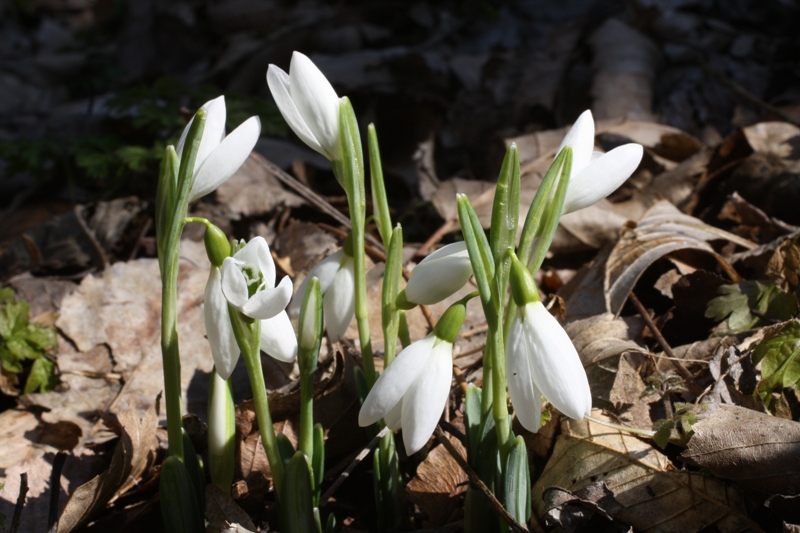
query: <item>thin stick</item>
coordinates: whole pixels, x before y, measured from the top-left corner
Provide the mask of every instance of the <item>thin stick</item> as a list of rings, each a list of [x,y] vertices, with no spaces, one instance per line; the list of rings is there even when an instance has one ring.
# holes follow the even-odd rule
[[[637,309],[644,320],[677,371],[685,381],[688,387],[695,396],[702,394],[703,390],[696,382],[693,376],[680,361],[680,359],[675,357],[674,353],[656,325],[643,305],[632,291],[629,296],[631,301]]]
[[[24,507],[28,490],[28,482],[27,473],[20,473],[20,487],[10,528],[10,533],[17,533],[18,531],[21,519],[21,514]]]
[[[384,427],[358,454],[348,466],[321,497],[319,507],[323,507],[342,483],[347,479],[352,472],[367,456],[379,443],[382,438],[391,430],[387,427]]]
[[[529,533],[528,527],[519,523],[505,508],[502,504],[480,478],[450,441],[438,425],[434,431],[434,435],[461,467],[467,475],[471,483],[480,490],[487,499],[489,503],[500,515],[508,525],[511,531],[518,533]],[[532,521],[533,526],[536,531],[543,533],[536,522]]]
[[[48,532],[56,530],[59,511],[60,482],[62,470],[65,462],[68,455],[65,451],[61,450],[56,455],[54,459],[50,479],[50,485],[51,491],[49,504],[48,527]]]

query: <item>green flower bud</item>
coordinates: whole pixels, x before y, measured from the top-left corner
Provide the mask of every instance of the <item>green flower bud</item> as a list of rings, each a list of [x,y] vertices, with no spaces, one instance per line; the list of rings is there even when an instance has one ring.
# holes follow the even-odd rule
[[[213,266],[220,267],[225,259],[231,255],[231,247],[227,236],[220,228],[208,222],[204,236],[204,241],[208,257]]]
[[[434,330],[435,337],[450,343],[454,343],[463,324],[466,314],[466,300],[460,300],[447,309],[438,322]]]
[[[512,260],[510,280],[512,297],[519,308],[523,308],[527,304],[541,301],[534,281],[526,266],[513,253]]]

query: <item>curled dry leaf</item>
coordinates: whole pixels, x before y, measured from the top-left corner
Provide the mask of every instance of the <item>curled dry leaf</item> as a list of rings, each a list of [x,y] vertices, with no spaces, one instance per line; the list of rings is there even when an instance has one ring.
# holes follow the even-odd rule
[[[604,509],[613,519],[633,527],[636,531],[694,533],[711,526],[723,533],[762,530],[747,517],[743,498],[739,491],[723,482],[699,473],[677,471],[667,457],[649,444],[633,436],[586,419],[579,421],[563,419],[562,434],[557,441],[552,455],[541,476],[532,488],[532,505],[537,516],[542,517],[547,509],[543,497],[545,490],[553,486],[562,488],[574,493],[595,482],[604,482],[622,509]],[[595,410],[593,416],[599,416]]]
[[[406,491],[410,501],[417,505],[422,512],[427,515],[427,527],[433,527],[445,525],[462,500],[462,494],[466,492],[468,481],[468,477],[448,451],[443,446],[439,445],[432,450],[418,468],[416,474],[406,487]],[[460,441],[453,437],[449,437],[450,441],[462,455],[466,457],[466,451]]]
[[[692,426],[694,433],[681,457],[691,463],[709,470],[719,477],[734,480],[754,489],[771,494],[796,494],[800,486],[800,423],[772,416],[734,405],[719,404],[718,408],[711,410],[699,421]]]
[[[256,526],[254,525],[247,512],[234,502],[230,495],[220,489],[212,484],[208,484],[205,491],[206,505],[206,517],[208,521],[206,528],[206,533],[226,533],[230,532],[243,533],[251,533],[256,530]]]
[[[108,470],[76,489],[69,497],[58,520],[58,533],[69,533],[91,519],[110,502],[137,485],[145,471],[153,464],[158,444],[156,437],[158,419],[154,403],[147,411],[143,419],[139,420],[136,410],[131,409],[120,412],[118,418],[122,431]]]
[[[643,219],[634,227],[626,228],[610,255],[606,264],[605,281],[606,305],[611,313],[619,313],[637,281],[647,268],[659,259],[673,252],[684,250],[696,250],[709,255],[715,259],[732,280],[739,281],[739,276],[725,260],[707,242],[723,238],[746,248],[755,248],[754,244],[722,230],[708,225],[698,219],[685,215],[669,202],[661,201],[648,210]]]
[[[644,350],[633,339],[640,335],[642,327],[638,322],[616,318],[611,313],[605,313],[566,324],[565,329],[576,348],[585,367],[591,388],[594,406],[613,410],[618,414],[631,410],[635,411],[627,415],[625,420],[638,426],[648,427],[650,423],[646,404],[639,401],[639,396],[644,390],[646,386],[636,370],[641,362],[642,356],[630,354],[626,356],[626,352],[638,353]]]

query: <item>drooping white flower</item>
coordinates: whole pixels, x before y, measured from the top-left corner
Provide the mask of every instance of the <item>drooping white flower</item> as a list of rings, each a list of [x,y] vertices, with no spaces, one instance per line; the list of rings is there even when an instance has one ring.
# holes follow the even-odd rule
[[[292,282],[287,276],[275,288],[275,267],[266,242],[262,237],[256,237],[232,256],[225,259],[221,268],[212,267],[205,291],[205,321],[207,334],[218,373],[222,379],[228,379],[236,364],[240,353],[230,321],[228,305],[247,316],[261,321],[261,348],[272,357],[285,362],[293,362],[297,353],[297,341],[285,310],[292,293]]]
[[[224,95],[205,103],[202,107],[206,112],[206,121],[196,159],[190,196],[191,202],[214,191],[232,176],[241,166],[250,154],[260,135],[260,119],[256,116],[249,118],[227,136],[225,135],[226,109]],[[187,135],[194,120],[194,116],[184,129],[176,149],[177,154],[181,158]]]
[[[308,274],[301,284],[294,299],[289,306],[289,312],[294,316],[298,316],[309,279],[314,277],[318,278],[323,299],[323,315],[329,338],[333,342],[337,342],[342,338],[353,319],[355,314],[355,286],[354,259],[342,248],[319,262]]]
[[[571,175],[565,199],[563,215],[589,206],[608,196],[626,181],[637,168],[642,159],[643,147],[633,142],[613,149],[607,153],[594,152],[594,123],[591,111],[586,109],[578,118],[563,140],[558,152],[568,145],[572,147],[573,157]]]
[[[404,291],[406,300],[415,304],[431,305],[439,302],[453,294],[464,286],[472,274],[471,265],[465,242],[461,241],[445,246],[424,258],[414,269]]]
[[[509,394],[517,416],[523,426],[534,433],[539,429],[542,395],[562,413],[578,421],[591,412],[591,394],[587,377],[579,356],[570,338],[558,322],[547,310],[539,300],[522,306],[512,324],[506,347],[506,372]]]
[[[466,315],[466,302],[475,295],[469,295],[447,309],[430,335],[410,345],[402,351],[380,376],[365,399],[359,414],[359,426],[368,426],[383,418],[388,426],[393,429],[402,428],[406,452],[410,455],[422,448],[432,434],[445,407],[452,379],[452,349]]]
[[[271,63],[267,72],[267,80],[270,90],[283,117],[298,137],[310,147],[330,160],[336,159],[338,149],[339,117],[340,101],[334,89],[322,73],[306,55],[295,51],[291,60],[289,74]]]
[[[402,351],[380,376],[366,398],[359,413],[359,426],[368,426],[383,418],[392,429],[402,428],[405,448],[409,455],[421,449],[433,433],[447,401],[452,379],[452,344],[432,334],[410,345]]]

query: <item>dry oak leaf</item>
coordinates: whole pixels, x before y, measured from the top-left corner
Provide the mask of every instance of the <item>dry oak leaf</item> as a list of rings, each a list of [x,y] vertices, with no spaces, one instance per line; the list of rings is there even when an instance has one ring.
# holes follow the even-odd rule
[[[137,485],[142,475],[153,464],[158,444],[156,436],[159,422],[154,403],[147,411],[140,421],[134,408],[119,412],[118,418],[122,431],[110,464],[107,470],[75,490],[69,497],[58,520],[57,533],[69,533],[91,519],[110,502]]]
[[[605,279],[606,309],[615,314],[620,311],[637,281],[649,266],[662,257],[675,252],[685,250],[695,250],[709,255],[714,258],[734,282],[740,281],[739,276],[723,257],[716,253],[707,242],[722,238],[746,248],[756,248],[755,244],[725,231],[708,225],[700,220],[682,213],[673,205],[666,201],[660,201],[650,208],[636,226],[625,228],[619,240],[610,255],[606,264]]]
[[[405,488],[410,501],[417,505],[428,517],[427,527],[435,527],[444,525],[459,505],[467,488],[468,477],[444,446],[439,445],[433,449],[419,466],[415,476]],[[462,455],[466,457],[466,451],[461,443],[457,438],[449,437],[450,441]]]
[[[681,457],[691,463],[709,470],[719,477],[746,483],[746,487],[772,494],[787,494],[796,495],[800,490],[800,423],[762,413],[735,405],[718,404],[718,408],[711,411],[693,426],[694,433]]]
[[[701,474],[676,470],[668,458],[648,443],[628,434],[587,419],[577,421],[564,418],[562,425],[562,433],[556,443],[554,451],[541,476],[532,488],[532,504],[535,515],[541,518],[546,511],[543,494],[550,487],[560,487],[574,493],[593,483],[604,482],[622,508],[617,510],[605,509],[613,518],[641,532],[666,533],[678,532],[691,533],[713,526],[722,533],[733,533],[747,531],[763,531],[747,517],[742,496],[738,490],[721,481]],[[599,411],[593,411],[593,416],[600,418]]]

